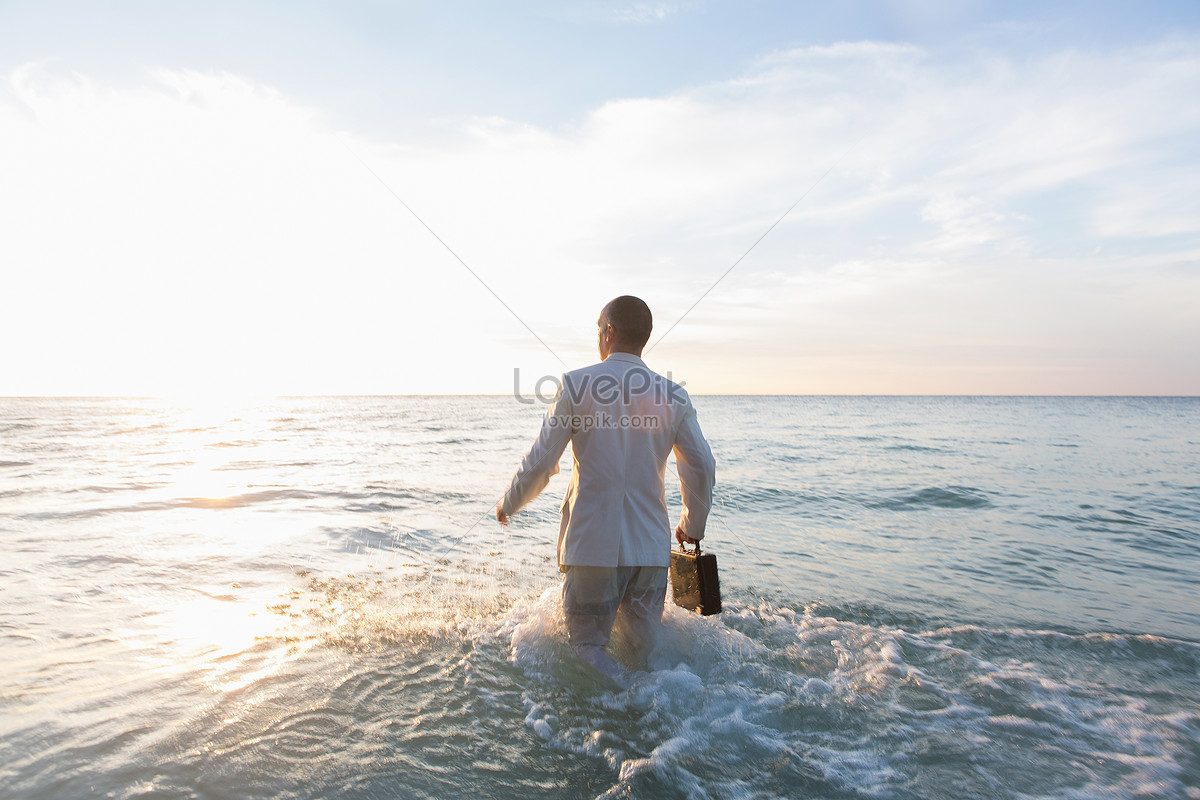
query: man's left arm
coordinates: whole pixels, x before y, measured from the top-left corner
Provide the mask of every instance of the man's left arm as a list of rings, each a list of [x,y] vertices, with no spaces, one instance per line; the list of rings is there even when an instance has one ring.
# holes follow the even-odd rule
[[[698,423],[695,410],[689,402],[676,435],[674,450],[680,483],[683,508],[675,536],[681,543],[686,540],[697,541],[703,538],[707,519],[712,502],[713,489],[715,482],[715,459]]]

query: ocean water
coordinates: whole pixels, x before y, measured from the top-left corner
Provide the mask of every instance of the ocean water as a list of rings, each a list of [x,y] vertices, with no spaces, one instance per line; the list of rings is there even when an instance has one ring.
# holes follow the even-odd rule
[[[196,407],[157,400],[0,399],[0,796],[16,798],[137,797],[433,798],[1182,798],[1200,800],[1200,400],[1183,398],[833,398],[696,397],[700,418],[718,459],[718,500],[706,543],[720,561],[726,613],[708,619],[669,607],[661,646],[628,691],[597,687],[564,641],[554,550],[564,474],[506,530],[495,523],[491,510],[537,429],[543,408],[500,397],[286,398]]]

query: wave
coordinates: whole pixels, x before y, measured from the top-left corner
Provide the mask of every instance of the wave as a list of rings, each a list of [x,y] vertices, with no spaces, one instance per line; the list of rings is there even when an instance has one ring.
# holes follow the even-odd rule
[[[129,505],[36,512],[17,515],[16,519],[35,520],[45,520],[101,517],[108,515],[162,511],[185,508],[200,509],[233,509],[292,500],[307,500],[329,495],[333,493],[293,489],[273,489],[218,497],[186,497],[157,501],[150,501]]]
[[[240,460],[219,466],[215,466],[210,469],[214,472],[254,470],[270,470],[304,468],[317,466],[317,462],[299,460],[293,461]]]
[[[459,492],[445,492],[431,493],[418,490],[390,489],[370,489],[366,491],[283,488],[273,488],[221,496],[187,496],[122,505],[94,507],[76,507],[60,510],[32,512],[15,515],[15,519],[31,520],[86,519],[112,515],[167,511],[175,509],[240,509],[299,501],[336,501],[342,509],[354,513],[392,512],[405,510],[423,504],[434,505],[444,502],[462,502],[478,500],[475,496]],[[146,484],[131,483],[117,486],[84,486],[68,491],[104,495],[130,491],[158,491],[170,483]]]
[[[130,491],[141,491],[158,489],[169,484],[163,482],[149,483],[129,482],[118,485],[87,485],[63,490],[64,494],[84,493],[89,494],[109,494]]]
[[[910,491],[884,498],[837,492],[822,493],[797,488],[764,486],[760,484],[744,486],[718,485],[718,496],[723,504],[758,512],[775,509],[790,510],[803,510],[806,515],[816,515],[823,509],[840,506],[893,510],[908,510],[924,508],[979,509],[994,506],[988,494],[977,488],[962,486],[930,487]]]
[[[601,797],[641,796],[671,785],[690,795],[709,796],[737,786],[736,796],[917,796],[929,798],[1177,797],[1198,778],[1191,738],[1200,727],[1200,710],[1179,702],[1179,694],[1200,699],[1200,645],[1156,637],[1103,634],[1072,635],[1050,632],[963,627],[922,632],[874,626],[774,605],[732,603],[723,618],[709,620],[669,608],[666,640],[654,668],[621,692],[562,692],[571,655],[563,639],[556,591],[549,589],[512,629],[513,659],[538,688],[528,693],[526,726],[550,747],[602,760],[616,773],[616,781]],[[1185,677],[1173,684],[1169,702],[1155,702],[1142,692],[1165,661]],[[1108,671],[1082,672],[1077,667],[1113,659],[1121,665]]]
[[[977,488],[958,486],[931,487],[868,503],[870,507],[898,510],[903,510],[924,507],[931,507],[953,509],[975,509],[989,507],[993,505],[987,494]]]
[[[890,451],[922,453],[938,453],[947,452],[944,448],[907,444],[888,445],[882,449]]]
[[[1200,645],[1152,636],[959,626],[923,628],[921,620],[878,608],[799,607],[742,595],[729,597],[723,616],[705,618],[668,604],[658,649],[625,689],[598,687],[567,643],[558,584],[532,594],[494,580],[482,594],[465,593],[454,570],[433,581],[424,569],[335,577],[300,574],[301,584],[269,609],[282,625],[277,633],[202,669],[220,672],[224,689],[199,706],[187,702],[162,710],[174,717],[156,734],[144,725],[133,741],[122,714],[66,732],[89,746],[31,753],[9,772],[16,792],[37,786],[52,765],[61,785],[128,794],[134,776],[154,775],[156,790],[170,795],[204,783],[217,794],[321,796],[674,797],[919,797],[931,800],[1028,800],[1056,798],[1184,798],[1200,776],[1193,749],[1200,726]],[[9,741],[22,746],[60,732],[43,728]]]

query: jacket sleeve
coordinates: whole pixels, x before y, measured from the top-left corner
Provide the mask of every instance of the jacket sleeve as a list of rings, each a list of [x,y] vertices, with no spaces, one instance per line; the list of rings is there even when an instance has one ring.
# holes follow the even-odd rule
[[[686,537],[698,540],[703,538],[707,519],[711,507],[715,477],[715,460],[710,448],[700,429],[694,408],[689,401],[687,408],[676,435],[674,450],[680,483],[683,508],[679,523]]]
[[[551,477],[559,472],[559,461],[571,437],[572,410],[569,395],[561,389],[565,384],[565,375],[559,389],[547,410],[538,437],[518,468],[502,500],[502,511],[508,515],[513,515],[530,502],[545,488]]]

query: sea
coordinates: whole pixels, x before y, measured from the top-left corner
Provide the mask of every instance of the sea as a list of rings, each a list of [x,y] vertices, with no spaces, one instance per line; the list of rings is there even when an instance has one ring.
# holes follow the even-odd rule
[[[707,618],[669,604],[658,648],[626,689],[600,685],[565,642],[555,544],[570,455],[541,497],[503,528],[493,509],[539,426],[545,406],[500,396],[213,399],[0,398],[0,796],[7,798],[700,798],[1200,800],[1200,399],[1170,397],[693,397],[718,465],[716,497],[703,546],[718,559],[725,612]],[[667,465],[668,501],[677,514],[679,480]]]

